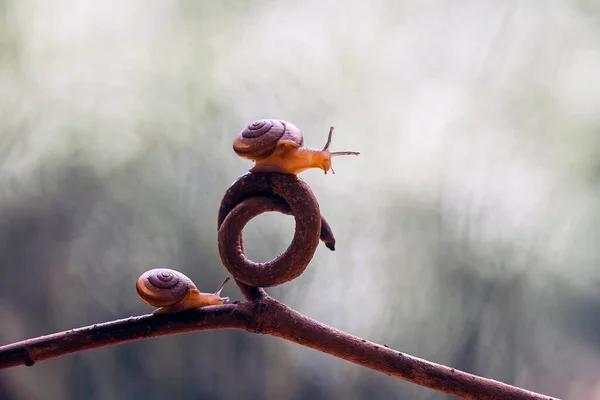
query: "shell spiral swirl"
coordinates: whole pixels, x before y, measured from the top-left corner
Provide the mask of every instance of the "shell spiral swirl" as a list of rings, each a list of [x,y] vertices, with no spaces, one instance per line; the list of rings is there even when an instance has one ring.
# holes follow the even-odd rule
[[[298,147],[303,146],[303,137],[301,131],[295,126],[289,122],[280,120],[268,119],[262,119],[253,122],[245,128],[236,136],[233,146],[234,151],[240,156],[252,160],[256,160],[262,158],[267,157],[273,153],[276,147],[277,143],[282,142]]]
[[[178,271],[162,268],[158,268],[147,271],[141,275],[136,284],[136,289],[139,296],[145,303],[157,307],[163,307],[175,304],[181,300],[190,289],[196,289],[194,283],[186,276]]]

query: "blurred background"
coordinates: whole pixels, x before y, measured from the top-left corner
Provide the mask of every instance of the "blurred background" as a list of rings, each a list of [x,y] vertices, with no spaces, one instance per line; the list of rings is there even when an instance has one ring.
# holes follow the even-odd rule
[[[412,355],[564,399],[600,399],[600,299],[598,271],[600,251],[600,4],[594,0],[466,2],[376,0],[371,2],[295,1],[149,1],[0,0],[0,344],[152,311],[135,296],[134,281],[147,269],[165,266],[187,273],[204,292],[214,291],[226,275],[216,247],[216,215],[225,189],[252,164],[236,156],[231,148],[235,134],[257,118],[281,118],[302,128],[307,147],[323,147],[330,124],[336,127],[331,149],[360,151],[362,156],[335,158],[336,176],[312,170],[301,175],[312,187],[337,237],[337,251],[331,252],[321,244],[309,268],[299,279],[267,291],[297,310],[330,325]],[[282,340],[233,330],[171,336],[86,352],[0,373],[0,399],[45,399],[447,399],[451,397],[386,376]],[[253,219],[244,232],[247,254],[255,261],[267,261],[286,248],[293,234],[293,218],[272,213]],[[241,301],[237,286],[230,284],[223,294]]]

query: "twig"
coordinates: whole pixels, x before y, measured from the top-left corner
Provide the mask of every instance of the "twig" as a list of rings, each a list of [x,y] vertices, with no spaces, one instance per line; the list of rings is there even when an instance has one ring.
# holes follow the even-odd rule
[[[219,234],[219,251],[224,265],[234,277],[242,293],[249,302],[244,303],[209,307],[172,314],[147,315],[95,325],[31,339],[0,347],[0,369],[23,365],[31,366],[38,362],[86,350],[162,336],[196,331],[220,329],[243,329],[253,333],[267,334],[327,353],[365,367],[436,390],[466,399],[551,400],[549,397],[416,358],[349,334],[314,320],[295,311],[267,295],[262,287],[279,285],[300,275],[311,260],[320,238],[332,251],[335,246],[335,239],[329,225],[320,214],[318,203],[308,185],[293,175],[271,173],[251,174],[243,176],[232,185],[223,198],[218,218]],[[296,231],[291,244],[283,254],[268,263],[257,264],[247,259],[243,250],[242,229],[250,219],[265,211],[277,211],[294,215],[296,222]]]
[[[39,362],[87,350],[126,343],[133,341],[197,331],[221,329],[243,329],[254,333],[270,335],[294,342],[329,354],[365,367],[442,392],[467,399],[483,399],[548,400],[552,398],[492,380],[469,374],[455,369],[425,361],[349,334],[316,321],[293,310],[273,298],[267,298],[239,304],[206,307],[175,314],[143,315],[66,331],[23,341],[0,347],[0,369],[25,365],[30,366]]]

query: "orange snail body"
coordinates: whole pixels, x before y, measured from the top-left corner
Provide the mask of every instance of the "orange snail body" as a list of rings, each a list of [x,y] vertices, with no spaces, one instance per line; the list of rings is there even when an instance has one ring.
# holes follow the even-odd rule
[[[154,314],[171,313],[180,312],[185,310],[203,307],[211,305],[220,305],[230,300],[228,297],[220,297],[221,291],[230,278],[228,276],[225,280],[214,294],[204,293],[200,292],[192,281],[185,275],[177,271],[161,268],[147,271],[139,277],[136,283],[137,294],[144,303],[159,308],[152,313]]]
[[[282,120],[265,119],[255,121],[240,132],[234,140],[233,149],[241,157],[255,161],[255,166],[249,170],[253,172],[276,172],[292,174],[296,174],[311,168],[320,168],[326,173],[331,169],[335,173],[331,164],[331,157],[343,155],[359,155],[359,152],[329,152],[331,142],[333,127],[330,128],[328,139],[322,150],[312,149],[303,147],[304,141],[301,131],[291,123]]]

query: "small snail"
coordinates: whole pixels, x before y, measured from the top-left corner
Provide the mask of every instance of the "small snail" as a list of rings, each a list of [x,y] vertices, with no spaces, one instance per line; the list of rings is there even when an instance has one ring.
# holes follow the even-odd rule
[[[220,305],[230,300],[228,297],[219,297],[226,283],[231,279],[228,276],[214,294],[205,293],[201,293],[190,279],[180,272],[168,269],[161,268],[150,270],[141,275],[136,284],[137,293],[143,302],[154,307],[160,307],[152,313],[154,314],[171,313],[180,312],[189,309],[198,308],[211,305]]]
[[[304,142],[301,131],[291,123],[279,120],[265,119],[255,121],[240,132],[234,140],[233,149],[241,157],[255,161],[255,166],[249,171],[254,172],[276,172],[292,174],[297,174],[307,169],[314,168],[322,169],[326,174],[329,169],[335,174],[331,164],[331,157],[346,155],[359,155],[359,152],[330,152],[329,147],[331,143],[333,127],[330,128],[327,142],[322,150],[313,149],[302,147]]]

